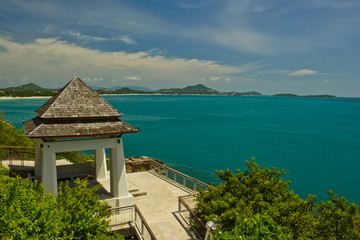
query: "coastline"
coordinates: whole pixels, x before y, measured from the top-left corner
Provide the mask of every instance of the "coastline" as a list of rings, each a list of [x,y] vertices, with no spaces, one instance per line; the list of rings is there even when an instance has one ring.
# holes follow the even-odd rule
[[[3,96],[5,97],[0,97],[0,100],[5,100],[20,99],[38,99],[51,98],[51,96],[38,96],[22,97],[13,97]]]
[[[101,96],[139,96],[143,95],[146,96],[231,96],[233,95],[215,94],[178,94],[150,93],[127,93],[125,94],[98,94]],[[18,97],[0,96],[0,100],[29,99],[45,99],[47,98],[49,99],[53,96],[34,96]],[[290,96],[292,97],[296,97],[307,98],[311,97],[316,98],[340,98],[337,96],[333,96],[313,95],[309,95],[303,96],[297,95],[295,96]],[[262,95],[260,96],[273,97],[290,97],[288,96],[284,96],[276,95],[278,96],[272,95]],[[247,97],[257,97],[257,95],[238,95],[242,97],[244,96]],[[339,97],[342,98],[360,98],[358,97]]]

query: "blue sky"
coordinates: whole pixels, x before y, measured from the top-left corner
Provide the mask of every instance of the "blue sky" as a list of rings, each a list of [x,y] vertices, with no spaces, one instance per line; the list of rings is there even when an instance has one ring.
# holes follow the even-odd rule
[[[107,87],[133,85],[145,86],[154,89],[174,87],[183,87],[200,83],[221,91],[258,91],[264,94],[286,93],[307,94],[333,94],[339,96],[360,97],[360,0],[305,0],[301,1],[269,0],[199,0],[93,1],[78,1],[0,0],[0,87],[16,86],[32,82],[45,87],[61,87],[77,75],[90,85]]]

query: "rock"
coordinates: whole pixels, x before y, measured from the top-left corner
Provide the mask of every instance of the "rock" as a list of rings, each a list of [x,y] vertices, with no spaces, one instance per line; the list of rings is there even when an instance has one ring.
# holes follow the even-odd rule
[[[137,172],[147,171],[152,169],[156,167],[156,162],[162,164],[164,163],[160,160],[145,156],[140,156],[142,157],[130,157],[125,159],[126,168],[126,172],[128,173]]]

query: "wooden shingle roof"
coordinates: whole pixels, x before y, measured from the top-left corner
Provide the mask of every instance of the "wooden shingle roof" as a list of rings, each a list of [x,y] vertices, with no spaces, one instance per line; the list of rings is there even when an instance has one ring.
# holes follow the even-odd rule
[[[47,138],[86,137],[109,135],[132,133],[136,133],[140,130],[118,119],[101,121],[72,121],[48,122],[43,119],[37,117],[24,123],[23,122],[23,127],[28,137],[33,138]]]
[[[48,101],[36,111],[39,116],[23,123],[24,130],[27,136],[31,138],[54,138],[91,137],[107,135],[112,135],[128,133],[134,133],[140,130],[124,122],[118,118],[123,115],[113,107],[105,100],[83,82],[80,78],[75,77],[52,98]]]
[[[83,82],[82,80],[77,77],[75,77],[54,96],[41,107],[35,111],[39,117],[46,119],[55,119],[78,118],[96,118],[119,117],[123,115],[119,112],[113,107],[104,99],[100,96]]]

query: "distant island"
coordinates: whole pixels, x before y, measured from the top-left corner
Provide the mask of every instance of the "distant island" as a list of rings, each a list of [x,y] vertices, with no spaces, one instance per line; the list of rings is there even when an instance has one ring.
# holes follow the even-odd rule
[[[279,97],[312,97],[329,98],[334,98],[337,96],[333,95],[324,94],[318,95],[299,95],[288,93],[282,93],[280,94],[276,94],[272,96]]]
[[[15,97],[21,97],[40,96],[51,96],[55,95],[58,90],[56,89],[51,89],[43,88],[33,83],[29,83],[29,84],[22,85],[17,87],[13,87],[5,88],[0,89],[0,96]]]
[[[155,94],[178,95],[217,95],[240,96],[261,96],[262,94],[258,92],[254,91],[246,92],[221,92],[207,87],[202,84],[196,84],[198,85],[183,87],[185,88],[175,88],[154,90],[144,87],[135,86],[131,86],[115,88],[109,88],[93,87],[98,94],[106,95],[109,94]],[[12,87],[0,89],[0,96],[17,97],[40,96],[51,96],[55,95],[58,89],[49,89],[43,88],[33,83],[29,83],[18,87]]]
[[[209,88],[202,84],[196,84],[198,85],[189,86],[182,88],[174,88],[154,90],[150,89],[146,87],[137,86],[133,86],[105,88],[92,86],[98,94],[104,95],[127,94],[153,94],[176,95],[212,95],[235,96],[260,96],[264,95],[256,91],[240,92],[222,92]],[[49,89],[41,87],[33,83],[29,83],[21,86],[4,88],[0,89],[0,97],[21,97],[44,96],[52,96],[56,94],[59,89]],[[283,93],[272,95],[278,97],[315,97],[332,98],[337,96],[325,94],[321,95],[308,95],[302,96],[294,94],[288,93]]]

